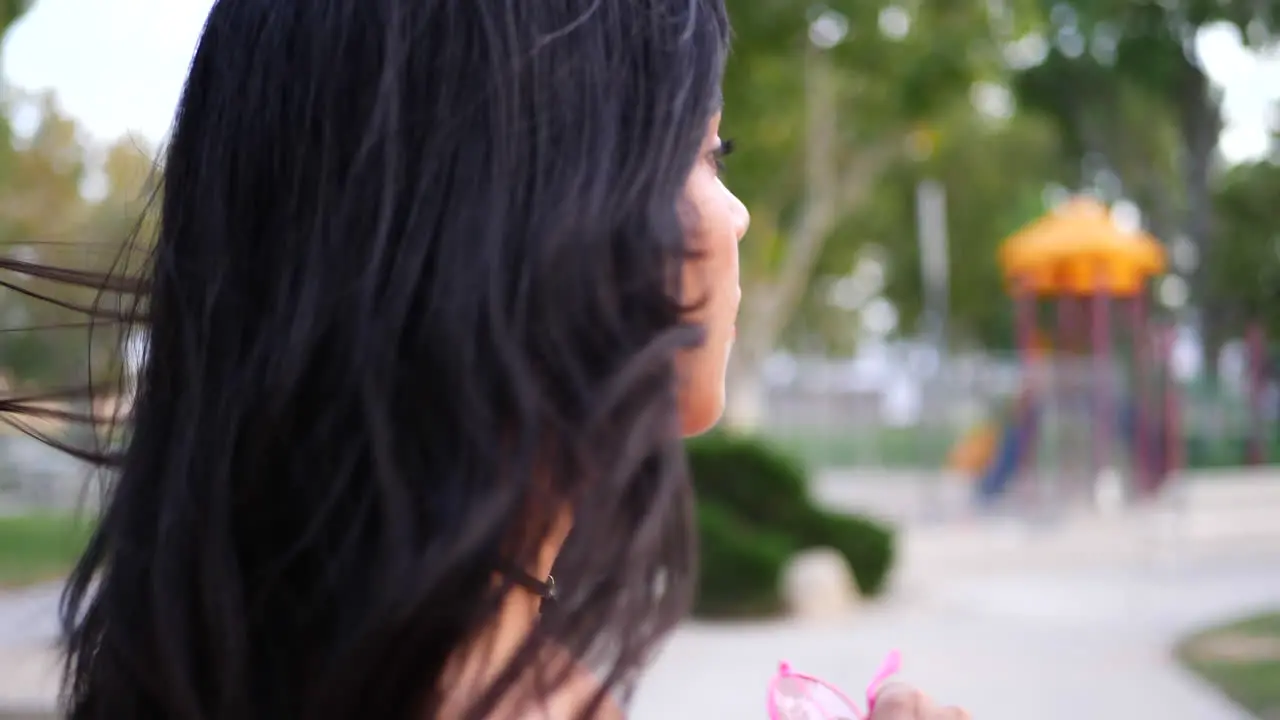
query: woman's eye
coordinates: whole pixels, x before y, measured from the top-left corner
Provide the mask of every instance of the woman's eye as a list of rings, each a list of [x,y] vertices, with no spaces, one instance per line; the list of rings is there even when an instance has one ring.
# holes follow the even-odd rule
[[[735,148],[733,140],[723,140],[711,153],[711,158],[718,172],[721,173],[725,171],[725,158],[733,152]]]

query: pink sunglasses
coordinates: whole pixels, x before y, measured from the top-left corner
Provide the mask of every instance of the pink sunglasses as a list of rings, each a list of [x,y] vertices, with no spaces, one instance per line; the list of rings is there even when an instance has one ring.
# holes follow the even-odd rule
[[[777,674],[769,684],[767,706],[770,720],[867,720],[874,708],[876,693],[885,680],[900,670],[901,658],[899,651],[893,650],[887,657],[865,691],[867,710],[865,716],[847,695],[833,686],[812,676],[794,672],[786,662],[781,663]]]

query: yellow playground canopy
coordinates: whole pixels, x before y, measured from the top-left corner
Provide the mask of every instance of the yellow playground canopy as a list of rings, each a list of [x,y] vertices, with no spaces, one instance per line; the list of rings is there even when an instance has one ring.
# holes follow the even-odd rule
[[[998,258],[1004,275],[1013,288],[1024,287],[1035,294],[1052,296],[1102,293],[1122,297],[1130,297],[1140,292],[1149,278],[1164,273],[1167,263],[1164,247],[1158,240],[1143,232],[1131,232],[1117,226],[1105,204],[1091,198],[1078,197],[1040,218],[1005,240],[1000,249]]]

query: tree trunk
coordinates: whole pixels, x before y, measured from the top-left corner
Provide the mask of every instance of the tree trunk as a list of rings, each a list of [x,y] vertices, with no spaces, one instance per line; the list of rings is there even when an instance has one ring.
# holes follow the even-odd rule
[[[785,233],[788,249],[773,279],[751,286],[744,297],[738,325],[738,337],[728,369],[726,423],[742,429],[756,429],[764,417],[766,394],[762,368],[799,306],[826,241],[843,212],[863,202],[876,179],[899,152],[903,144],[890,138],[855,154],[854,160],[841,172],[838,142],[836,103],[837,87],[829,60],[822,51],[810,44],[807,49],[806,76],[806,201],[793,227]]]
[[[1203,366],[1206,381],[1216,383],[1218,372],[1218,355],[1224,342],[1221,304],[1212,296],[1207,269],[1210,265],[1213,248],[1214,223],[1210,183],[1213,161],[1222,125],[1219,103],[1213,96],[1209,81],[1202,71],[1188,63],[1185,70],[1182,91],[1179,100],[1180,126],[1184,142],[1183,175],[1186,188],[1187,212],[1186,227],[1189,238],[1196,249],[1199,261],[1191,277],[1194,302],[1199,309],[1199,327],[1204,356]]]

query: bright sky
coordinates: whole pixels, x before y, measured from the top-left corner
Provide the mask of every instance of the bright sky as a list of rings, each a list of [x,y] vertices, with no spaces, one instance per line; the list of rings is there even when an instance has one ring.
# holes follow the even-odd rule
[[[12,31],[0,56],[4,73],[12,84],[29,90],[56,89],[64,108],[85,125],[91,135],[106,141],[133,130],[156,142],[166,134],[203,21],[213,0],[36,0],[35,6]],[[1276,100],[1280,99],[1280,50],[1263,59],[1244,50],[1232,30],[1214,29],[1203,32],[1198,44],[1211,76],[1225,89],[1228,126],[1222,138],[1222,152],[1232,162],[1259,156],[1269,150],[1268,121]]]

